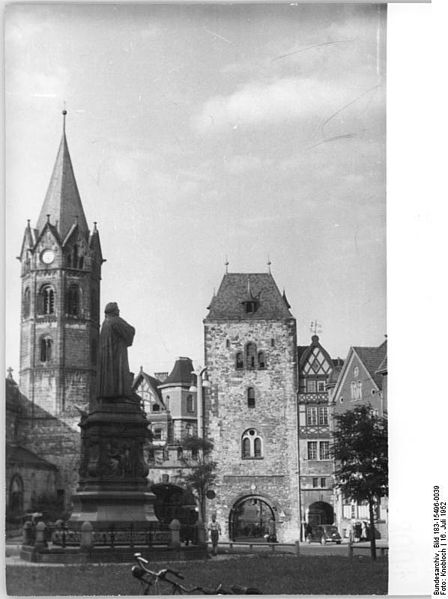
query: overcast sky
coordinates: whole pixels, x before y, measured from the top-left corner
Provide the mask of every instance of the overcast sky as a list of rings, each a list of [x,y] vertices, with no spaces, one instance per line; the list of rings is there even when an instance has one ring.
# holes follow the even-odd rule
[[[61,134],[63,102],[67,108],[67,139],[88,224],[98,221],[104,257],[101,304],[117,300],[123,317],[138,329],[130,355],[131,370],[170,370],[177,356],[188,355],[197,363],[203,361],[203,324],[207,305],[222,279],[227,255],[230,272],[266,272],[269,255],[276,283],[286,293],[297,321],[299,345],[310,342],[310,321],[317,319],[322,325],[321,341],[333,356],[345,357],[350,345],[379,345],[386,332],[385,139],[385,6],[358,6],[203,6],[11,5],[6,14],[6,125],[7,221],[6,258],[7,317],[6,362],[18,370],[19,353],[20,285],[19,254],[26,218],[35,226],[52,170]]]

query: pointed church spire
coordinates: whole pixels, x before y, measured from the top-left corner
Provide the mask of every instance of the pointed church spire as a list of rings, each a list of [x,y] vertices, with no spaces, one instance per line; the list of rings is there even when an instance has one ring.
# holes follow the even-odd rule
[[[46,195],[37,224],[38,231],[41,232],[47,221],[47,215],[50,215],[50,219],[52,223],[57,223],[57,227],[60,237],[63,239],[74,224],[78,224],[79,230],[84,233],[88,233],[88,227],[80,197],[67,144],[65,128],[67,111],[64,109],[62,113],[63,119],[63,127],[62,136],[51,178]]]

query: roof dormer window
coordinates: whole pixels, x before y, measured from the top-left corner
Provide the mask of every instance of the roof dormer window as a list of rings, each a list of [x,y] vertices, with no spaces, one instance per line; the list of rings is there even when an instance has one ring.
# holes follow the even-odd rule
[[[249,313],[254,313],[257,311],[259,304],[260,303],[254,300],[247,300],[249,301],[244,301],[243,304],[244,304],[246,313],[251,314]]]

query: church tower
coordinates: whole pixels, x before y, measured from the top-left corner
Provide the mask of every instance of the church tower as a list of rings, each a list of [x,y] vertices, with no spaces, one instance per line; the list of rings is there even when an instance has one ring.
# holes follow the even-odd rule
[[[208,512],[216,512],[224,535],[233,540],[275,539],[286,542],[299,539],[300,527],[297,421],[297,406],[296,323],[285,295],[280,293],[270,273],[226,273],[216,294],[211,301],[208,314],[204,321],[205,333],[205,360],[210,386],[205,392],[204,418],[205,422],[205,435],[214,441],[213,460],[217,462],[216,497],[207,502]]]
[[[66,113],[64,109],[62,137],[45,199],[35,228],[31,227],[29,220],[25,231],[20,256],[22,285],[20,363],[20,388],[29,400],[52,415],[66,417],[79,416],[75,405],[86,409],[95,392],[99,327],[99,310],[102,255],[98,231],[95,222],[93,231],[89,231],[75,177],[67,143],[65,127]]]

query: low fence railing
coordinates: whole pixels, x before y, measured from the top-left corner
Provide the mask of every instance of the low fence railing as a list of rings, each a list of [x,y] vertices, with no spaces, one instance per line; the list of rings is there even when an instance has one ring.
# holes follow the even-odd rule
[[[218,547],[231,549],[230,551],[239,547],[244,548],[249,548],[249,552],[256,548],[268,551],[272,553],[278,553],[283,552],[287,549],[291,549],[295,555],[300,555],[300,544],[298,540],[293,543],[281,543],[259,542],[255,542],[225,541],[219,541]],[[211,543],[207,541],[207,545],[211,545]]]
[[[52,525],[47,525],[42,521],[34,525],[29,522],[25,523],[23,531],[22,545],[46,548],[50,545],[61,548],[78,547],[127,547],[132,548],[136,546],[142,547],[167,546],[178,546],[181,542],[197,544],[198,536],[197,526],[184,528],[176,519],[169,524],[152,524],[146,529],[135,529],[132,525],[128,527],[118,527],[113,524],[106,529],[100,530],[94,530],[91,522],[84,522],[78,530],[71,530],[66,524]]]

